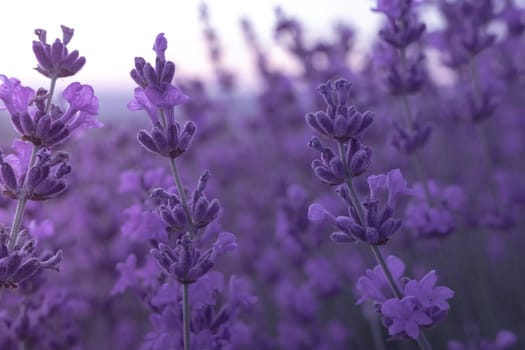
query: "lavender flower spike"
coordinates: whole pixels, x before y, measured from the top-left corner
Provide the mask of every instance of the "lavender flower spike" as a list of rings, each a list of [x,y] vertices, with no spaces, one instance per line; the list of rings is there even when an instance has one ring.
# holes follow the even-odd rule
[[[33,51],[37,59],[38,63],[36,70],[47,77],[53,79],[75,75],[84,65],[86,61],[85,57],[79,57],[79,52],[76,50],[69,52],[67,46],[74,34],[74,30],[62,25],[61,27],[63,35],[62,41],[58,37],[52,45],[47,43],[46,36],[46,31],[42,29],[36,29],[35,33],[38,37],[39,41],[33,41]]]
[[[62,251],[58,251],[54,254],[46,257],[34,257],[36,248],[34,239],[30,239],[26,229],[20,232],[12,249],[8,248],[9,236],[5,227],[0,227],[0,290],[3,288],[17,288],[20,283],[25,281],[32,277],[40,270],[44,268],[58,270],[58,265],[62,259]]]

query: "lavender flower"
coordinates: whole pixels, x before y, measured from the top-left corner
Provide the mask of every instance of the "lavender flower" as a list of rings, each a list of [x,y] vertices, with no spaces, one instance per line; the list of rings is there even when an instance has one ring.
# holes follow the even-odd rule
[[[401,226],[401,220],[393,218],[396,202],[400,194],[407,193],[406,181],[403,178],[398,168],[385,175],[368,176],[368,180],[370,195],[369,199],[363,203],[365,210],[364,222],[361,221],[358,212],[358,208],[355,208],[350,199],[351,195],[345,187],[339,189],[339,193],[343,200],[350,200],[349,207],[350,216],[340,216],[336,218],[334,223],[338,230],[330,235],[331,239],[336,242],[365,242],[372,245],[384,245],[388,240]],[[385,189],[388,194],[384,204],[380,204],[379,196],[381,192],[385,192]],[[315,220],[316,213],[312,208],[310,217]]]
[[[23,163],[23,168],[18,165],[24,161],[11,156],[9,160],[17,165],[15,168],[9,161],[4,161],[0,153],[0,183],[3,194],[13,199],[18,199],[22,197],[36,201],[54,198],[64,192],[67,188],[67,184],[62,178],[72,171],[68,163],[69,157],[68,153],[61,152],[51,155],[49,151],[42,149],[37,153],[36,160],[27,173],[27,181],[26,179],[26,172],[21,169],[27,169],[28,163]]]
[[[424,312],[419,310],[416,298],[408,296],[401,299],[393,298],[384,302],[381,307],[381,312],[384,318],[384,322],[388,329],[389,335],[395,337],[404,335],[414,339],[419,337],[421,327],[431,325],[432,321]]]
[[[35,256],[36,247],[34,240],[30,238],[28,233],[25,229],[18,234],[17,239],[12,248],[9,248],[9,235],[5,227],[0,227],[0,288],[17,288],[19,284],[29,279],[36,274],[42,269],[52,269],[58,271],[58,265],[62,259],[62,251],[60,250],[53,254],[40,257]]]
[[[6,108],[11,115],[15,115],[21,113],[27,112],[28,107],[34,97],[35,92],[32,88],[28,87],[22,86],[20,81],[15,78],[8,78],[4,75],[0,75],[0,79],[4,82],[0,86],[0,100],[3,102],[4,106],[0,107],[0,110]]]
[[[332,83],[330,81],[325,84],[320,85],[319,90],[327,105],[326,112],[319,111],[314,114],[307,114],[306,120],[310,127],[322,135],[336,140],[340,142],[348,142],[351,138],[355,138],[359,135],[370,125],[373,120],[373,114],[370,112],[360,113],[355,106],[349,106],[348,102],[351,85],[347,80],[340,79]]]
[[[211,270],[218,256],[226,252],[236,248],[235,236],[227,232],[222,232],[212,247],[205,251],[202,251],[198,248],[194,247],[194,244],[188,235],[183,236],[174,249],[164,244],[160,244],[158,249],[153,249],[151,252],[157,259],[161,267],[175,278],[180,284],[190,284],[194,283],[201,277]]]
[[[46,38],[46,31],[42,29],[36,29],[35,32],[39,40],[33,42],[33,51],[38,61],[37,71],[47,77],[53,79],[75,75],[84,65],[87,60],[83,57],[79,57],[79,52],[75,50],[69,53],[67,46],[74,34],[74,30],[62,25],[61,28],[63,36],[61,40],[57,38],[53,44],[48,44]]]
[[[444,319],[448,313],[449,307],[447,300],[453,297],[454,292],[447,287],[441,286],[435,286],[437,279],[435,271],[430,271],[420,281],[407,279],[403,275],[405,268],[404,263],[396,257],[390,255],[387,259],[387,265],[397,287],[403,286],[403,293],[401,298],[394,296],[388,286],[389,282],[382,267],[378,265],[372,270],[367,270],[366,275],[359,278],[357,282],[357,291],[360,296],[357,302],[358,304],[368,301],[373,301],[376,306],[376,310],[381,313],[385,325],[389,331],[389,335],[393,337],[407,337],[418,339],[421,328],[429,327]]]
[[[452,340],[448,342],[447,346],[448,350],[475,350],[479,349],[484,350],[503,350],[511,348],[517,343],[517,336],[512,332],[508,330],[502,330],[498,331],[494,340],[482,339],[478,341],[470,341],[466,344],[456,340]]]

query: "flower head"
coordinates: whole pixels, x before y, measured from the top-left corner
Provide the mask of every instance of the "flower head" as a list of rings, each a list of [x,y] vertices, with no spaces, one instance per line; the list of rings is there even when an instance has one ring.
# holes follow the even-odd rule
[[[393,298],[384,302],[381,307],[381,311],[384,321],[388,328],[389,335],[394,336],[402,336],[409,337],[413,339],[418,339],[420,332],[420,328],[423,326],[428,326],[432,324],[432,319],[425,313],[418,308],[418,304],[415,298],[410,296],[408,296],[401,299]]]
[[[74,34],[74,30],[62,25],[61,27],[63,35],[62,40],[57,38],[53,44],[48,44],[46,38],[46,31],[42,29],[36,29],[35,33],[38,37],[39,41],[33,41],[33,51],[38,62],[36,70],[45,76],[53,79],[71,76],[77,73],[84,65],[86,61],[85,57],[80,57],[77,49],[69,53],[67,46]]]
[[[0,110],[4,108],[7,109],[10,114],[13,115],[20,113],[26,112],[35,94],[34,90],[29,87],[22,86],[20,81],[15,78],[8,78],[4,75],[0,75],[0,79],[4,82],[0,86],[0,100],[3,102],[4,106],[0,108]]]
[[[175,72],[175,64],[165,59],[165,52],[167,48],[167,42],[163,32],[157,35],[153,48],[156,54],[155,66],[149,63],[142,57],[135,58],[135,68],[130,72],[131,78],[140,86],[135,91],[135,97],[128,105],[129,110],[146,110],[154,124],[158,122],[157,109],[160,108],[164,110],[168,125],[172,125],[174,122],[173,107],[189,102],[190,98],[179,89],[172,84]]]
[[[25,229],[19,233],[15,242],[11,248],[9,243],[10,239],[6,227],[0,227],[0,288],[17,288],[20,283],[29,279],[33,276],[40,270],[44,268],[58,270],[58,265],[62,259],[62,251],[58,251],[54,254],[50,254],[39,257],[35,256],[36,244],[34,240],[30,238],[28,233]]]

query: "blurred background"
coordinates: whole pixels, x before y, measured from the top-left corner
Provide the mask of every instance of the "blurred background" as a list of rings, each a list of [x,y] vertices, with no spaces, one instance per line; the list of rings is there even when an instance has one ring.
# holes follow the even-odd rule
[[[202,3],[198,1],[150,1],[146,4],[142,1],[133,0],[124,2],[96,0],[84,5],[65,0],[47,1],[9,1],[2,5],[2,13],[7,14],[0,21],[2,55],[0,55],[0,73],[19,78],[24,85],[48,86],[46,78],[28,68],[36,66],[30,43],[35,40],[34,29],[40,28],[48,30],[48,41],[52,42],[56,37],[61,37],[60,24],[75,28],[75,35],[71,45],[87,58],[87,64],[75,78],[94,86],[100,97],[109,103],[101,103],[102,114],[109,111],[127,113],[124,108],[115,106],[115,95],[131,97],[134,85],[129,75],[135,55],[151,59],[155,56],[153,51],[148,51],[157,33],[164,32],[169,41],[168,58],[176,63],[178,71],[176,77],[199,78],[205,80],[213,75],[207,50],[200,13]],[[275,42],[273,35],[276,19],[275,10],[279,5],[286,14],[302,19],[305,30],[305,38],[332,39],[337,23],[343,22],[352,25],[356,30],[356,52],[364,51],[376,34],[380,17],[370,11],[375,2],[371,0],[332,0],[303,2],[295,0],[247,2],[239,0],[226,0],[207,3],[210,16],[210,21],[221,41],[222,48],[225,53],[223,60],[225,66],[235,68],[238,84],[248,89],[256,89],[255,73],[256,67],[244,39],[240,24],[242,18],[249,18],[265,50],[274,63],[293,73],[296,68],[295,63]],[[62,79],[58,86],[66,84]],[[116,110],[109,110],[110,104]]]

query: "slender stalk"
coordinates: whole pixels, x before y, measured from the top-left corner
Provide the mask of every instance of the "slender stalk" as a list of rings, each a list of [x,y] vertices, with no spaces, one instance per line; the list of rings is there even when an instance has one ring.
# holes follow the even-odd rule
[[[24,215],[27,202],[26,193],[22,190],[22,191],[17,202],[15,213],[12,223],[10,231],[9,248],[11,250],[13,249],[19,232]],[[34,163],[36,159],[36,156],[40,147],[36,145],[33,145],[30,159],[23,182],[20,186],[24,189],[28,173]]]
[[[49,112],[52,100],[56,85],[57,78],[56,77],[52,77],[54,78],[51,78],[49,91],[48,93],[48,97],[46,102],[45,111],[46,113]]]
[[[381,267],[394,294],[398,299],[402,299],[403,295],[394,279],[390,270],[384,259],[383,255],[379,247],[380,246],[370,245],[370,247],[376,259]]]
[[[379,247],[374,245],[369,245],[373,253],[376,260],[381,267],[387,279],[389,285],[396,298],[402,299],[404,295],[403,294],[396,283],[390,270],[384,259],[383,255]],[[353,186],[351,177],[347,174],[345,181],[350,193],[352,205],[356,210],[362,225],[366,226],[364,211]],[[421,350],[433,350],[422,330],[419,337],[416,341]],[[348,168],[347,161],[344,155],[344,144],[338,141],[338,146],[339,154],[344,166],[346,172]]]
[[[379,321],[377,317],[371,317],[369,320],[370,327],[371,329],[374,346],[376,350],[386,350],[385,346],[383,342],[383,338],[381,332]]]
[[[190,319],[189,296],[189,285],[184,283],[183,288],[183,332],[184,350],[189,350],[190,348]]]
[[[21,197],[19,197],[10,231],[9,249],[13,249],[16,240],[19,232],[25,211],[26,206],[27,202],[26,194],[22,191]],[[24,188],[28,173],[34,163],[36,159],[36,156],[40,148],[39,146],[33,144],[31,156],[26,171],[23,182],[21,185],[22,189]],[[45,110],[46,114],[48,112],[51,106],[52,99],[54,92],[57,78],[55,77],[50,80],[50,86],[46,103]]]
[[[478,122],[475,126],[478,140],[481,151],[481,157],[486,164],[487,170],[491,175],[489,179],[489,189],[496,209],[499,207],[498,202],[499,202],[499,198],[497,194],[496,185],[494,179],[495,171],[494,166],[490,152],[490,146],[485,125]],[[483,96],[482,95],[476,57],[474,56],[469,64],[469,71],[476,105],[481,105]]]
[[[196,229],[192,219],[184,189],[174,158],[169,158],[169,163],[172,174],[173,175],[183,208],[190,224],[190,238],[193,239],[196,233]],[[183,284],[183,333],[183,338],[184,350],[190,350],[190,319],[191,317],[189,303],[189,284]],[[163,110],[160,110],[162,125],[166,128],[167,123],[166,116]]]
[[[175,159],[171,158],[169,160],[171,170],[176,183],[176,186],[179,193],[183,208],[188,219],[190,224],[190,236],[193,240],[195,233],[195,229],[189,208],[184,190],[180,177],[175,161]]]
[[[424,170],[420,156],[418,150],[415,150],[411,156],[412,162],[415,169],[418,180],[422,183],[425,196],[427,203],[431,206],[433,206],[433,201],[429,187],[427,178],[428,178]],[[402,93],[400,97],[403,105],[406,128],[411,130],[413,127],[414,120],[412,111],[406,94]],[[402,74],[406,74],[408,69],[407,67],[406,52],[404,49],[400,49],[399,51],[401,58],[401,63],[403,71]]]

